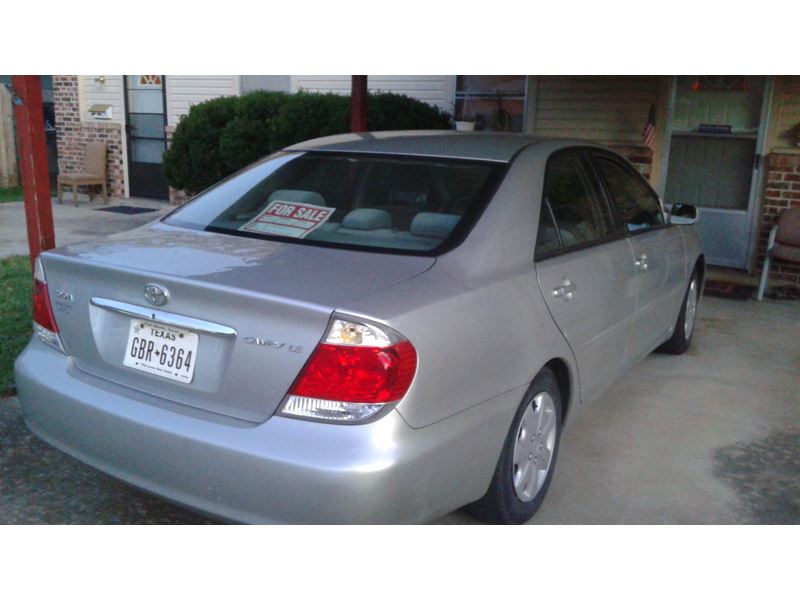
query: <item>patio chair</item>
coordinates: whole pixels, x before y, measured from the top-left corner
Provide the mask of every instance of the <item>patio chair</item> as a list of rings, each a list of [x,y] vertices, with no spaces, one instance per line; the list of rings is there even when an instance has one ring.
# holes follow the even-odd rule
[[[73,173],[59,174],[57,178],[58,202],[62,204],[63,186],[71,186],[74,206],[78,205],[77,191],[80,186],[85,186],[89,188],[88,194],[91,202],[94,196],[91,190],[91,186],[101,186],[104,203],[108,204],[108,199],[106,179],[106,146],[104,142],[89,142],[86,147],[84,159],[83,171]]]
[[[781,212],[777,222],[773,227],[768,238],[767,251],[763,267],[757,296],[757,300],[761,301],[766,291],[769,271],[772,258],[800,264],[800,208],[790,208]]]

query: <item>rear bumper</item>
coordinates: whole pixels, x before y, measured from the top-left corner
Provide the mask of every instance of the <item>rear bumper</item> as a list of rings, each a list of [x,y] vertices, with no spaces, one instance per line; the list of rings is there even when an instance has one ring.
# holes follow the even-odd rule
[[[243,522],[342,523],[402,523],[427,521],[480,497],[488,487],[509,424],[523,390],[511,391],[424,429],[411,429],[395,410],[373,423],[356,426],[331,425],[278,417],[257,425],[211,420],[157,405],[135,392],[79,372],[69,359],[34,339],[15,363],[15,378],[27,425],[35,434],[59,449],[104,472],[173,501],[228,520]]]

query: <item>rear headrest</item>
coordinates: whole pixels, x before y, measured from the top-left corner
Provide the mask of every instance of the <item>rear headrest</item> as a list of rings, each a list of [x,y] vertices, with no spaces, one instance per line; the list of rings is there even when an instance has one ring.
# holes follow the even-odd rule
[[[421,212],[415,216],[411,223],[410,232],[414,235],[443,239],[447,237],[460,219],[459,215],[425,212]]]
[[[279,189],[271,193],[268,199],[268,204],[274,201],[280,201],[302,203],[318,206],[327,206],[324,198],[317,192],[302,190],[298,190]]]
[[[342,227],[351,229],[364,230],[391,229],[392,223],[390,214],[386,210],[367,208],[359,208],[351,211],[343,218]]]

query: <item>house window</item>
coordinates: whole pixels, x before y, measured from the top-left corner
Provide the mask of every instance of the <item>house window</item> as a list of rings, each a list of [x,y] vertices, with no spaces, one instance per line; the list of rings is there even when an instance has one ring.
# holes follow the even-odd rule
[[[456,91],[455,116],[457,120],[474,121],[476,130],[485,130],[521,132],[523,129],[526,76],[522,75],[459,75],[456,79]]]
[[[160,75],[139,75],[139,86],[156,86],[160,87],[162,84],[162,79]]]

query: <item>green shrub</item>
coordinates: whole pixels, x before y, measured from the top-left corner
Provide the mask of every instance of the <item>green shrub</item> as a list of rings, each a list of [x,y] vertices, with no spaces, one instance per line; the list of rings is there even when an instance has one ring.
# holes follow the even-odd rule
[[[298,92],[290,97],[274,124],[273,134],[276,147],[281,148],[297,143],[318,137],[343,133],[349,131],[350,118],[350,97],[331,93],[325,94]]]
[[[273,140],[274,121],[284,108],[290,95],[280,92],[256,91],[240,97],[236,109],[236,116],[226,124],[220,139],[220,154],[228,173],[232,173],[257,160],[279,149]]]
[[[164,169],[171,187],[196,193],[264,156],[290,145],[318,137],[349,132],[350,126],[350,96],[301,92],[291,95],[280,92],[259,91],[236,97],[217,98],[191,107],[189,114],[180,120],[173,135],[171,146],[164,154]],[[368,121],[370,130],[450,129],[450,114],[408,96],[389,93],[370,94],[368,102]]]
[[[368,125],[370,130],[375,131],[404,130],[431,129],[451,129],[451,115],[440,109],[418,100],[402,95],[391,93],[377,93],[370,95],[368,103]]]
[[[236,115],[236,108],[240,100],[238,97],[220,97],[192,106],[186,116],[180,120],[173,134],[172,142],[163,157],[164,172],[171,186],[177,189],[184,189],[190,192],[197,192],[215,183],[232,172],[226,166],[220,151],[220,140],[226,126]]]

